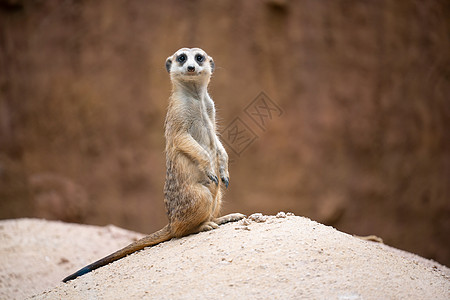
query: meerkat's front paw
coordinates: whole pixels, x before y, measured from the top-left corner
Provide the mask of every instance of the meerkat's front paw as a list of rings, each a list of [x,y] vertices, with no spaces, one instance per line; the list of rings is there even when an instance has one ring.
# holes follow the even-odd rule
[[[209,179],[214,182],[216,186],[218,185],[219,181],[218,182],[218,177],[211,172],[208,172],[207,170],[206,174]]]
[[[212,162],[210,166],[205,168],[205,173],[208,178],[213,182],[214,182],[216,186],[217,186],[219,182],[218,178],[215,174],[213,165]]]
[[[230,179],[229,176],[228,171],[224,169],[220,169],[220,176],[221,180],[224,184],[227,189],[229,184]]]
[[[221,177],[221,179],[224,184],[226,188],[228,188],[229,182],[229,178],[225,177]]]

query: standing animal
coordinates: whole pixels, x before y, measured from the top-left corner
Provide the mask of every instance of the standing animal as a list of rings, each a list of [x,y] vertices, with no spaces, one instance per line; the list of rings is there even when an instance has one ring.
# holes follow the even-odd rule
[[[219,217],[222,200],[223,187],[227,188],[229,183],[228,156],[217,135],[216,127],[214,102],[208,94],[207,89],[211,76],[214,70],[214,60],[199,48],[182,48],[166,59],[166,68],[169,73],[172,84],[172,93],[170,97],[165,123],[166,153],[166,178],[164,190],[164,201],[169,221],[165,227],[85,267],[63,279],[63,283],[69,281],[98,268],[120,259],[143,248],[155,245],[168,240],[185,236],[191,234],[214,229],[225,223],[239,220],[246,217],[242,214],[236,213]]]

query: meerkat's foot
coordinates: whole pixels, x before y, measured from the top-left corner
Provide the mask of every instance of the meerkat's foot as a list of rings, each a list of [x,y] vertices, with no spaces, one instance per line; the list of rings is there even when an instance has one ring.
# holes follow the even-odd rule
[[[200,232],[205,231],[209,231],[215,229],[219,227],[217,223],[210,221],[209,222],[205,222],[202,224],[200,226],[198,231]]]
[[[383,239],[379,237],[374,235],[364,236],[359,236],[355,235],[353,236],[363,240],[376,242],[385,244],[384,243]]]
[[[219,225],[225,224],[225,223],[238,221],[246,217],[244,214],[238,213],[232,213],[218,218],[213,221]]]

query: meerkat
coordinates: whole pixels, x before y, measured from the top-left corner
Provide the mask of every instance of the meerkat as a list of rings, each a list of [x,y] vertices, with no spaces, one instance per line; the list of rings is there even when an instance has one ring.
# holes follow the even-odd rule
[[[165,227],[83,268],[71,275],[63,279],[63,283],[69,281],[98,268],[120,259],[143,248],[155,245],[173,238],[178,238],[191,234],[214,229],[220,225],[228,222],[237,221],[245,217],[242,213],[236,213],[218,217],[222,202],[223,186],[227,188],[229,184],[228,157],[226,152],[218,137],[216,130],[215,111],[214,103],[207,91],[208,84],[214,69],[214,60],[199,48],[182,48],[166,59],[165,65],[172,83],[172,89],[165,121],[166,157],[166,179],[164,189],[164,201],[169,221]]]

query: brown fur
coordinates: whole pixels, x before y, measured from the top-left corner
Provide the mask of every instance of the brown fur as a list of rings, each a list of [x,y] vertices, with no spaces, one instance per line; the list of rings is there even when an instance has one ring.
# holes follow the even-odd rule
[[[228,170],[228,157],[216,134],[215,112],[214,103],[207,93],[207,86],[214,68],[214,62],[204,51],[198,48],[189,49],[183,48],[167,59],[166,67],[170,74],[173,88],[169,103],[165,124],[166,152],[166,181],[164,191],[166,209],[169,220],[169,224],[162,229],[139,240],[90,265],[67,277],[62,282],[66,282],[93,270],[117,260],[146,247],[155,245],[170,239],[217,228],[220,224],[241,219],[245,216],[239,213],[218,217],[221,206],[223,185],[228,186],[229,179]],[[177,60],[180,54],[186,54],[186,60],[183,65]],[[198,54],[204,57],[204,61],[197,61]],[[188,71],[187,66],[195,67],[195,71]]]

